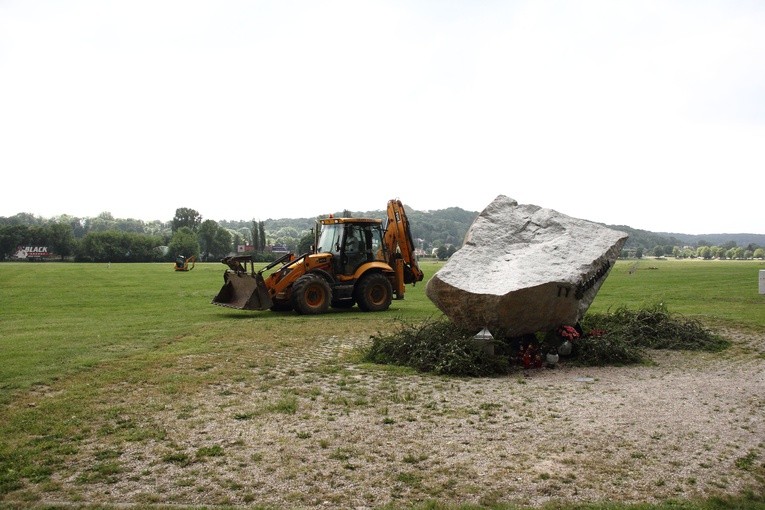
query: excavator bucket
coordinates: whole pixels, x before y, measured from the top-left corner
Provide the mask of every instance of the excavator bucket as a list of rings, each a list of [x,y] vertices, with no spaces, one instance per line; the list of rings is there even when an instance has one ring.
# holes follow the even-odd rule
[[[250,310],[268,310],[273,306],[273,302],[269,294],[263,278],[260,273],[250,274],[243,272],[238,272],[229,270],[224,273],[224,284],[220,291],[213,299],[212,303],[216,305],[237,309]]]

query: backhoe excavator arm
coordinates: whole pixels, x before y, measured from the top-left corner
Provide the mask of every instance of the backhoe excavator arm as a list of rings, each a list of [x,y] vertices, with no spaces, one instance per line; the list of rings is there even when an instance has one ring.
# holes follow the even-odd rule
[[[408,221],[403,204],[400,200],[394,199],[388,201],[387,212],[388,221],[384,237],[390,259],[390,265],[396,270],[396,259],[400,259],[403,263],[403,283],[415,283],[423,280],[424,276],[417,263],[414,251],[415,249]]]

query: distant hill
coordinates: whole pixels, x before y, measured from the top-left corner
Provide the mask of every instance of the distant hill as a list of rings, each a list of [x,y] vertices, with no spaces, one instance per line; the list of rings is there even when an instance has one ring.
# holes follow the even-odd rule
[[[630,235],[625,245],[625,249],[634,249],[640,247],[646,250],[651,250],[657,246],[694,246],[702,245],[719,246],[728,245],[732,243],[736,246],[745,247],[752,245],[756,247],[765,247],[765,234],[750,234],[746,233],[732,234],[718,234],[696,235],[674,233],[652,232],[621,225],[604,225],[610,228],[623,231]],[[430,242],[436,240],[460,246],[468,229],[479,213],[475,211],[467,211],[457,207],[439,210],[427,211],[420,211],[410,210],[407,206],[407,211],[414,238],[424,239]],[[352,212],[355,217],[385,217],[385,211],[377,210],[356,213]]]
[[[418,211],[406,207],[413,238],[425,240],[425,246],[434,243],[461,246],[468,229],[479,214],[477,211],[469,211],[456,207],[438,210]],[[629,236],[624,249],[632,250],[639,248],[648,251],[657,246],[691,246],[695,247],[699,245],[724,246],[732,243],[736,246],[745,247],[752,245],[756,247],[765,247],[765,234],[716,234],[696,235],[647,231],[623,225],[611,225],[603,224],[607,227],[626,232]],[[269,219],[265,221],[266,228],[270,233],[288,225],[302,231],[313,227],[313,218],[300,218],[298,219]],[[355,217],[385,218],[386,213],[383,209],[370,211],[348,211]],[[342,215],[344,211],[335,211],[336,216]]]

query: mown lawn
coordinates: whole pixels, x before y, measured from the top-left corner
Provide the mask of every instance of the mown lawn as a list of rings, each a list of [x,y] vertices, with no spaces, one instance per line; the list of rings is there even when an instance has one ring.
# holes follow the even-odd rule
[[[152,416],[139,416],[100,388],[120,386],[133,387],[146,381],[165,394],[189,395],[213,381],[204,366],[179,372],[180,360],[193,355],[219,360],[222,350],[246,358],[250,349],[265,353],[272,364],[278,364],[278,352],[319,338],[370,335],[393,328],[402,321],[418,321],[441,315],[425,295],[425,282],[408,288],[405,301],[394,301],[389,311],[367,315],[355,309],[311,317],[265,312],[239,312],[209,304],[222,283],[223,264],[199,262],[191,272],[174,272],[171,264],[136,264],[0,263],[0,414],[0,507],[13,496],[12,508],[25,498],[30,506],[45,500],[45,493],[71,494],[70,504],[99,503],[78,501],[78,491],[62,488],[59,474],[67,472],[67,462],[94,437],[106,438],[99,458],[87,478],[76,483],[108,482],[130,474],[112,460],[119,452],[108,447],[115,438],[125,441],[163,440],[162,426],[152,427]],[[765,335],[765,296],[758,295],[758,271],[765,268],[761,261],[682,261],[649,259],[638,262],[618,261],[592,305],[591,311],[605,311],[622,305],[635,308],[662,301],[671,312],[699,318],[713,326],[739,327]],[[762,508],[762,499],[744,497],[727,501],[673,502],[659,508]],[[617,504],[573,507],[562,504],[553,508],[628,508]],[[428,279],[441,265],[428,261],[422,265]],[[226,377],[241,377],[234,366]],[[104,416],[110,417],[108,429],[101,426]]]

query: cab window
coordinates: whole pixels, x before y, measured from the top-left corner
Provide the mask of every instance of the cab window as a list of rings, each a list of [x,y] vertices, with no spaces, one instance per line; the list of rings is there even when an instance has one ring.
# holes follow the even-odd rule
[[[341,240],[342,228],[340,224],[333,224],[331,225],[323,225],[318,243],[317,250],[318,253],[338,253]]]

